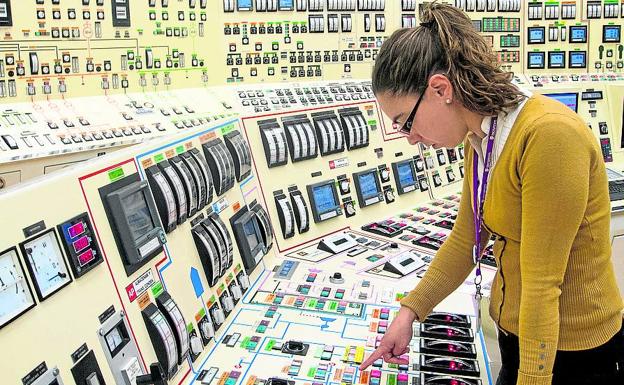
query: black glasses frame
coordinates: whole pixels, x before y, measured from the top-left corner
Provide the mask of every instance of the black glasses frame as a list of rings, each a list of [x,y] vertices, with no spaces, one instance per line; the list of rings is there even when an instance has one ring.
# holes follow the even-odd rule
[[[420,104],[423,99],[425,92],[428,87],[428,85],[427,85],[421,94],[413,109],[412,110],[409,115],[405,122],[399,130],[399,132],[405,135],[409,135],[411,131],[413,125],[413,121]]]

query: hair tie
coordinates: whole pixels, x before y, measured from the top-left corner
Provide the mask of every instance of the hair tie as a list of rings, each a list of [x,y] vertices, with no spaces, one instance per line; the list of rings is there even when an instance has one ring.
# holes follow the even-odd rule
[[[420,26],[430,29],[432,29],[433,25],[433,21],[428,21],[426,22],[420,22]]]

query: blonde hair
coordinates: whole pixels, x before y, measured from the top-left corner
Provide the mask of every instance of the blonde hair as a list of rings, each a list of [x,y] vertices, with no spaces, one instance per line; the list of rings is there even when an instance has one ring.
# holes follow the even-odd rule
[[[488,44],[473,26],[472,22],[464,12],[452,6],[435,1],[422,7],[420,14],[420,26],[413,28],[403,28],[396,31],[383,44],[377,57],[372,76],[372,87],[375,94],[386,92],[396,96],[423,92],[431,75],[442,72],[449,80],[455,91],[454,96],[468,110],[485,115],[493,115],[518,104],[525,96],[511,81],[513,74],[500,69],[496,56]]]

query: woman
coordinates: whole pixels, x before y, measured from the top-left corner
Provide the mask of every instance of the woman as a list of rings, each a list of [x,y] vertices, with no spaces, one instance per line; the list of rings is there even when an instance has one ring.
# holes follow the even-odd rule
[[[512,75],[499,70],[494,54],[464,13],[448,5],[434,3],[422,9],[420,27],[396,31],[381,47],[373,73],[373,90],[383,111],[407,137],[410,144],[422,143],[435,147],[454,147],[466,139],[466,175],[460,207],[454,229],[437,254],[423,279],[401,302],[401,309],[376,350],[361,366],[362,370],[379,358],[391,363],[401,363],[399,356],[407,352],[412,335],[412,322],[424,319],[438,303],[462,284],[474,268],[484,246],[492,234],[495,238],[495,254],[499,268],[491,292],[490,314],[498,326],[502,363],[498,384],[510,385],[583,384],[622,384],[624,365],[624,337],[622,327],[622,302],[613,273],[609,235],[610,207],[605,167],[596,141],[582,119],[564,105],[548,98],[519,90],[511,82]]]

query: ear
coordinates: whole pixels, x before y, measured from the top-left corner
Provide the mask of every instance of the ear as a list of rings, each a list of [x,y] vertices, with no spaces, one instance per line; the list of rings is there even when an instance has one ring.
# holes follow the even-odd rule
[[[449,79],[445,75],[441,74],[435,74],[430,78],[429,82],[429,86],[433,92],[433,96],[442,100],[443,101],[449,100],[453,100],[453,87]]]

